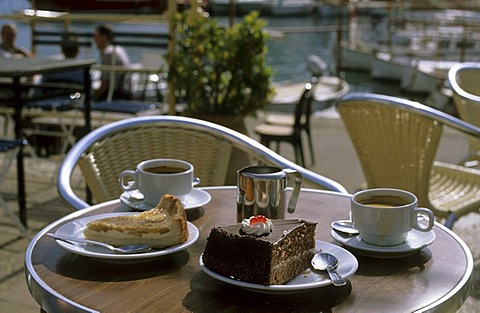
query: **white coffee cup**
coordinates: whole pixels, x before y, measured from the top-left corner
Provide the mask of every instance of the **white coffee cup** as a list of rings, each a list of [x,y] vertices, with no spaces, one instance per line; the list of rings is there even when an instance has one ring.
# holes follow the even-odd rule
[[[370,244],[382,246],[389,246],[402,244],[406,239],[409,232],[413,229],[424,232],[430,231],[434,225],[434,216],[431,210],[417,207],[418,201],[415,195],[407,191],[398,189],[384,188],[362,190],[353,195],[351,201],[351,217],[354,227],[359,230],[359,235],[362,240]],[[418,218],[421,216],[425,218]],[[423,222],[425,219],[427,223]]]
[[[157,205],[159,201],[164,194],[171,194],[182,200],[192,191],[193,186],[200,182],[199,178],[194,178],[194,169],[192,164],[181,160],[173,159],[152,159],[141,162],[137,165],[136,170],[128,170],[122,171],[119,177],[119,181],[121,188],[125,191],[129,191],[138,190],[144,197],[144,201],[148,204],[153,205]],[[133,181],[125,182],[125,178],[133,178]]]

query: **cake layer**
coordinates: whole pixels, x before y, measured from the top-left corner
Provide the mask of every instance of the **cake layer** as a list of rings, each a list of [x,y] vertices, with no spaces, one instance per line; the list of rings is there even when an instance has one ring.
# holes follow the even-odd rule
[[[262,236],[248,235],[242,231],[242,223],[221,227],[216,227],[211,230],[203,256],[203,263],[212,270],[222,275],[247,282],[269,285],[285,283],[307,269],[313,256],[315,247],[315,232],[316,224],[301,220],[271,220],[273,224],[272,232]]]
[[[89,222],[84,232],[85,238],[106,243],[115,246],[120,246],[132,244],[146,244],[150,245],[154,248],[165,248],[185,242],[188,238],[188,232],[186,216],[183,205],[179,199],[171,195],[164,195],[156,207],[150,210],[134,215],[113,217],[96,220]]]

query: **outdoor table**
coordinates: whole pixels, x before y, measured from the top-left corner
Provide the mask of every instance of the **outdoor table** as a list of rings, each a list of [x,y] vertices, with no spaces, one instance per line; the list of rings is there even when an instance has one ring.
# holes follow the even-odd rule
[[[96,63],[95,60],[83,60],[69,59],[61,60],[49,58],[0,58],[0,77],[7,80],[0,83],[1,88],[7,88],[12,91],[11,99],[4,99],[14,106],[15,135],[17,139],[22,139],[22,112],[26,103],[29,99],[25,95],[28,88],[34,86],[27,81],[35,75],[74,70],[84,70],[84,86],[68,86],[68,84],[62,84],[66,87],[83,91],[85,95],[84,105],[85,119],[85,131],[90,131],[90,102],[91,80],[89,71],[92,64]],[[17,156],[18,190],[19,211],[20,219],[25,226],[27,225],[26,206],[26,198],[24,174],[23,153],[22,147]],[[36,87],[42,87],[39,85],[33,85]]]
[[[277,295],[253,292],[216,280],[202,271],[199,264],[199,258],[205,247],[206,241],[212,227],[236,223],[236,189],[232,187],[203,188],[212,195],[212,201],[200,208],[187,211],[187,217],[199,230],[199,239],[187,249],[146,263],[130,264],[109,264],[71,253],[63,249],[51,238],[46,236],[46,232],[54,232],[61,226],[78,218],[104,213],[130,211],[128,207],[115,200],[95,205],[87,209],[75,212],[48,225],[33,238],[27,249],[25,259],[26,280],[31,294],[46,312],[182,312],[186,311],[205,312],[312,312],[329,311],[332,307],[334,312],[395,312],[454,311],[462,305],[470,290],[473,268],[473,259],[470,251],[463,241],[449,229],[436,222],[434,229],[436,238],[431,245],[410,256],[386,259],[355,255],[359,264],[356,273],[349,277],[347,285],[340,287],[329,285],[298,293]],[[295,212],[287,218],[301,218],[318,223],[315,238],[330,243],[335,243],[330,234],[331,222],[349,217],[350,195],[310,189],[302,189]]]

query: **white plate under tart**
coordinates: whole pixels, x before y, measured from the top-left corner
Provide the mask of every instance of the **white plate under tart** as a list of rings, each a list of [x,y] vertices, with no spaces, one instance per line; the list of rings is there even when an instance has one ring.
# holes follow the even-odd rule
[[[71,244],[59,240],[55,240],[58,245],[64,249],[72,253],[96,259],[100,261],[115,263],[136,263],[149,261],[149,260],[167,255],[184,250],[196,242],[199,236],[199,231],[197,227],[189,221],[187,224],[189,235],[187,241],[181,244],[164,249],[158,250],[152,250],[147,252],[132,254],[116,254],[109,249],[90,245],[82,243],[75,243]],[[85,238],[83,232],[89,221],[110,217],[125,216],[139,214],[134,212],[118,212],[116,213],[111,213],[95,215],[81,218],[73,220],[63,225],[55,232],[56,234],[72,236],[78,238]]]

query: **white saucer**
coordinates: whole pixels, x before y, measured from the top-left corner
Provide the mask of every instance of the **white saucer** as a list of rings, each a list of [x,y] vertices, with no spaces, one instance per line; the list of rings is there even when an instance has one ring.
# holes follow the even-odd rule
[[[343,235],[333,230],[332,229],[331,235],[336,241],[347,247],[354,249],[359,254],[372,257],[381,258],[394,258],[408,256],[414,254],[418,251],[429,245],[434,241],[436,236],[434,231],[432,230],[428,232],[423,232],[416,230],[410,231],[405,242],[399,245],[391,246],[379,246],[368,244],[361,239],[359,235],[353,236]]]
[[[146,252],[134,254],[116,254],[106,248],[93,246],[81,243],[67,243],[59,240],[55,240],[57,244],[66,250],[72,253],[93,258],[103,262],[114,263],[137,263],[149,261],[154,258],[156,258],[184,250],[196,242],[199,236],[199,230],[194,224],[187,222],[189,234],[187,241],[179,245],[177,245],[161,250],[154,250]],[[72,236],[78,238],[85,238],[83,232],[89,222],[93,220],[109,217],[121,216],[139,214],[132,212],[118,212],[116,213],[111,213],[88,216],[71,221],[63,225],[55,232],[56,234]]]
[[[311,289],[330,285],[331,281],[327,273],[322,271],[313,271],[309,268],[293,279],[282,285],[270,285],[270,286],[239,281],[219,274],[211,270],[203,263],[203,253],[200,257],[199,262],[202,270],[208,275],[223,282],[230,284],[255,292],[269,294],[291,294],[309,291]],[[339,260],[339,266],[337,269],[338,273],[344,277],[347,278],[355,273],[358,267],[358,261],[350,252],[336,245],[318,240],[316,240],[316,253],[320,252],[327,252],[336,256]]]
[[[187,210],[200,207],[210,202],[211,200],[211,195],[207,192],[201,189],[194,188],[190,193],[186,195],[182,202],[184,205],[185,210]],[[149,204],[144,201],[143,196],[138,190],[129,192],[125,192],[121,194],[120,199],[121,203],[129,207],[137,210],[144,211],[152,209],[154,206]]]

